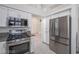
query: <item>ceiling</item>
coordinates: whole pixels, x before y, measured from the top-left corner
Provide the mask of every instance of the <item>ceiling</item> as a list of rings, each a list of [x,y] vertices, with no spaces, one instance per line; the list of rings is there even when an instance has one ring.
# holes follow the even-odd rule
[[[33,13],[33,14],[43,16],[49,12],[53,9],[57,7],[63,5],[61,4],[5,4],[6,6],[18,9],[28,12]]]

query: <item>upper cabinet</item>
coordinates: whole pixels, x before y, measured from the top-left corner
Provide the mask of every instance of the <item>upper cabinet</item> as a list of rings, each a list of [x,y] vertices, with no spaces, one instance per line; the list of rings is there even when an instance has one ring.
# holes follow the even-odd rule
[[[17,10],[8,8],[10,9],[8,9],[9,12],[8,16],[21,18],[25,19],[29,19],[28,18],[29,13],[24,12]]]
[[[13,17],[20,17],[20,14],[18,10],[13,9],[9,8],[8,11],[8,16]]]
[[[0,6],[0,27],[6,27],[7,25],[7,16],[8,12],[7,8]]]
[[[29,13],[18,10],[6,7],[0,6],[0,27],[7,27],[9,23],[9,21],[11,18],[9,17],[12,17],[12,19],[16,19],[14,18],[19,19],[17,18],[22,19],[24,20],[22,21],[26,20],[25,21],[27,20],[29,24],[31,21],[32,15]],[[18,23],[18,22],[17,21],[17,23]]]
[[[20,13],[21,18],[27,19],[28,17],[28,13],[24,12],[20,12],[22,11],[18,12]]]

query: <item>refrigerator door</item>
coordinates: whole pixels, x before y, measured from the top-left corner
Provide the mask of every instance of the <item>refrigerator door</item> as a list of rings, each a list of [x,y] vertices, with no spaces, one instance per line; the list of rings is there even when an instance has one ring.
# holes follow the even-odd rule
[[[50,26],[49,24],[50,27],[49,32],[50,36],[54,36],[55,34],[55,27],[54,29],[55,25],[55,19],[51,19],[50,22]]]
[[[59,19],[57,19],[59,18],[55,19],[55,36],[59,36]]]
[[[70,39],[70,33],[71,35],[70,31],[71,25],[70,27],[71,22],[69,16],[62,16],[64,17],[59,17],[59,18],[55,20],[54,25],[55,23],[55,29],[54,27],[55,33],[56,34],[52,37],[51,35],[52,38],[50,38],[50,44],[49,42],[50,49],[54,51],[55,53],[62,54],[69,54],[70,53],[71,45],[70,47],[71,41],[70,43],[71,39],[70,41],[71,37]],[[53,37],[53,41],[52,39]]]
[[[60,17],[59,20],[59,42],[61,42],[65,44],[69,45],[69,21],[68,16],[63,16],[65,17]]]
[[[69,35],[68,31],[69,33],[69,27],[68,29],[69,25],[68,22],[69,24],[69,20],[67,16],[63,16],[65,17],[60,17],[59,20],[59,27],[60,37],[65,38],[69,38],[68,34]]]
[[[51,40],[55,40],[55,19],[51,19],[50,21],[50,25],[48,26],[50,26],[49,31],[49,36]]]

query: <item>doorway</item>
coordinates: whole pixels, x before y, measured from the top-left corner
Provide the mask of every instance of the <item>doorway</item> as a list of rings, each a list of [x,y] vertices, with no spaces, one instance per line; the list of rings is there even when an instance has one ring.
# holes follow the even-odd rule
[[[41,17],[33,15],[32,18],[32,36],[33,34],[31,41],[32,39],[32,44],[31,42],[32,46],[32,50],[34,53],[35,54],[54,54],[54,52],[49,49],[49,45],[47,45],[44,43],[42,41],[41,36],[42,38],[42,33],[45,33],[41,31],[43,30],[41,29],[46,29],[44,28],[43,27],[44,26],[43,23],[40,22],[42,22]],[[41,27],[41,26],[42,26],[42,27]]]

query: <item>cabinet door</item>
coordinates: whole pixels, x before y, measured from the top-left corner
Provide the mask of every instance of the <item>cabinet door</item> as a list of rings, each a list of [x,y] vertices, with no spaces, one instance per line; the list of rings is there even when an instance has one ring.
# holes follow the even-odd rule
[[[7,26],[7,21],[6,23],[7,17],[7,8],[0,6],[0,27],[4,27]]]
[[[6,47],[6,42],[0,42],[0,54],[6,54],[7,50]]]
[[[26,12],[20,12],[21,18],[26,19],[27,19],[28,15]]]
[[[7,14],[11,17],[20,17],[19,12],[18,10],[11,9],[7,10],[9,11],[9,14]]]
[[[28,25],[30,32],[32,29],[32,14],[29,14],[29,12],[27,17],[28,21]]]

